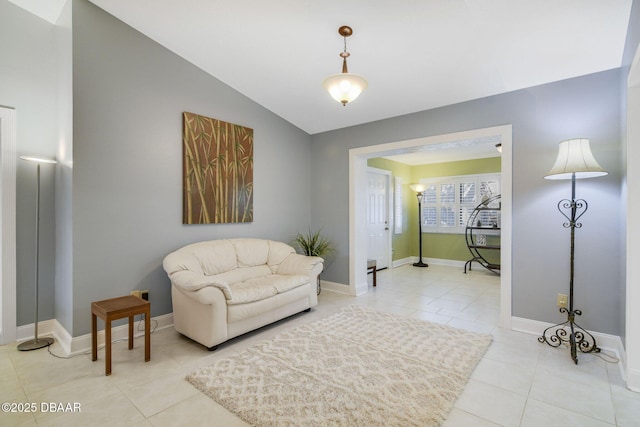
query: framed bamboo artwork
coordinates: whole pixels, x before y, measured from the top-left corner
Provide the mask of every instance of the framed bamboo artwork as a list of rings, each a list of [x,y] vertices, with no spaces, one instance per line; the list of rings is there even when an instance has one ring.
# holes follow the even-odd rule
[[[183,224],[238,223],[253,222],[253,129],[184,111],[183,116]]]

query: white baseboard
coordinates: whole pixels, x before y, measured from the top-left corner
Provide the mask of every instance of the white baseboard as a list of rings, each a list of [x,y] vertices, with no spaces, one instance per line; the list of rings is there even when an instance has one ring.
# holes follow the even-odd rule
[[[414,263],[413,258],[418,259],[415,257],[407,257],[409,258],[405,258],[392,261],[392,268],[396,268],[400,267],[404,265]]]
[[[53,336],[60,345],[66,356],[70,356],[91,351],[91,333],[76,337],[72,337],[64,327],[55,319],[38,322],[38,336]],[[640,392],[640,371],[634,370],[626,370],[626,354],[622,340],[619,336],[590,331],[597,341],[600,348],[613,353],[619,359],[618,366],[622,377],[629,389],[636,392]],[[544,330],[554,324],[523,318],[511,317],[511,329],[517,331],[537,336],[541,335]],[[349,287],[343,284],[321,280],[322,291],[334,292],[349,295]],[[17,342],[25,341],[34,338],[35,329],[34,324],[17,327]],[[173,312],[152,318],[152,328],[154,321],[158,324],[153,330],[163,329],[173,326]],[[128,338],[128,324],[112,327],[112,340],[114,341]],[[104,329],[98,331],[98,346],[104,345]],[[144,336],[144,331],[139,331],[135,328],[134,337]]]
[[[321,280],[321,288],[323,291],[326,290],[332,292],[341,293],[339,294],[349,295],[349,286],[344,284],[329,281]]]
[[[34,338],[35,334],[35,324],[27,324],[29,325],[18,326],[16,330],[16,340],[18,343],[24,341],[29,340]],[[55,324],[58,322],[54,319],[47,320],[38,322],[38,336],[53,336],[54,334]]]
[[[516,317],[512,317],[512,329],[516,331],[527,333],[540,336],[546,328],[553,326],[553,324],[534,320]],[[624,352],[624,347],[621,338],[618,336],[591,331],[589,331],[596,339],[599,347],[610,351],[614,351],[619,358]]]
[[[441,265],[454,267],[458,267],[462,269],[463,269],[465,265],[465,261],[453,260],[444,259],[428,258],[424,258],[425,262],[429,264],[437,265]]]
[[[423,257],[423,261],[428,264],[448,266],[464,268],[466,262],[464,261],[443,259],[433,258],[429,258]],[[411,264],[418,262],[419,257],[409,257],[397,260],[392,262],[392,268],[396,268],[400,267],[404,265]]]
[[[72,354],[72,350],[73,338],[67,330],[55,319],[55,326],[53,335],[62,348],[66,357]]]
[[[640,392],[640,371],[633,369],[628,369],[625,381],[628,389],[635,392]]]
[[[91,333],[77,337],[73,337],[70,343],[60,341],[65,337],[60,336],[56,336],[63,348],[68,349],[68,355],[72,355],[86,352],[91,350]],[[173,325],[173,312],[167,314],[151,318],[152,330],[164,329]],[[114,341],[128,338],[128,324],[124,324],[116,327],[112,327],[111,337],[113,342]],[[104,329],[98,331],[97,338],[98,346],[104,345],[105,336]],[[134,338],[139,337],[144,335],[144,331],[139,331],[137,327],[138,321],[134,323]],[[154,329],[154,321],[158,323]],[[66,335],[69,336],[68,332]]]
[[[630,380],[631,373],[628,375],[625,374],[625,368],[626,352],[621,338],[618,336],[591,331],[589,331],[594,337],[599,347],[603,350],[614,354],[617,359],[619,359],[618,365],[622,378],[627,382],[627,386],[631,389]],[[555,324],[517,317],[511,317],[512,330],[526,333],[534,335],[541,336],[545,329]],[[640,371],[637,377],[637,384],[640,386]],[[639,388],[633,391],[640,391],[640,387]]]
[[[53,336],[59,344],[64,352],[64,356],[70,356],[91,351],[91,333],[76,337],[72,337],[66,329],[55,319],[51,319],[43,322],[38,322],[38,336]],[[158,316],[151,319],[153,331],[173,326],[173,313]],[[34,338],[35,326],[32,324],[19,327],[17,331],[18,342]],[[112,327],[112,341],[114,341],[128,338],[128,324],[124,324],[116,327]],[[104,329],[97,332],[98,346],[104,345]],[[144,336],[144,331],[138,331],[137,326],[138,322],[136,321],[134,327],[134,337]],[[154,329],[154,323],[158,324]]]

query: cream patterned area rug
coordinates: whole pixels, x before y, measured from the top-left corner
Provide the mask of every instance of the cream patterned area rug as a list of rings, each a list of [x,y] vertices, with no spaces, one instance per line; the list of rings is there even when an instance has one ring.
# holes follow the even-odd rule
[[[269,340],[222,359],[189,375],[186,379],[203,392],[250,424],[257,426],[386,426],[439,426],[448,415],[473,370],[491,343],[492,337],[446,326],[375,311],[357,306],[348,306],[332,316],[309,324],[296,327]]]

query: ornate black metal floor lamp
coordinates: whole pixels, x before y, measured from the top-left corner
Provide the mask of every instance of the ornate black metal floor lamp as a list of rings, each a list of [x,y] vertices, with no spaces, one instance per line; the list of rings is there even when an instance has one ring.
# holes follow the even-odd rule
[[[422,212],[421,205],[425,189],[427,188],[421,184],[413,184],[409,187],[417,193],[418,207],[419,236],[419,261],[411,265],[418,267],[428,267],[428,264],[423,262],[422,259]]]
[[[544,178],[554,180],[571,179],[572,186],[571,199],[561,199],[558,204],[558,209],[567,220],[563,225],[566,228],[570,228],[570,274],[568,307],[561,307],[559,312],[567,314],[568,321],[547,328],[538,340],[553,347],[558,347],[563,344],[569,345],[574,363],[578,364],[577,349],[584,353],[600,352],[595,339],[590,333],[575,323],[575,317],[582,315],[581,310],[574,308],[574,269],[575,229],[583,226],[578,221],[588,208],[587,202],[583,199],[575,199],[575,187],[576,179],[602,176],[608,174],[596,161],[591,152],[588,139],[573,139],[560,142],[558,156],[552,169]]]

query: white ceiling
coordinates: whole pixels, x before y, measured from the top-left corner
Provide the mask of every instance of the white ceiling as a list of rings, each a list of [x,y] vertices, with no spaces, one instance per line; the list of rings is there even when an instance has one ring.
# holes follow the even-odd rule
[[[388,159],[414,166],[418,165],[442,163],[446,162],[496,157],[501,156],[496,145],[501,143],[500,135],[467,139],[443,143],[419,145],[416,140],[416,145],[410,149],[402,149],[402,154],[395,154],[383,157]]]
[[[310,134],[346,127],[619,67],[621,63],[632,0],[264,0],[89,0],[95,4],[273,112]],[[322,88],[323,78],[340,71],[343,41],[336,31],[342,25],[351,25],[355,34],[347,40],[349,71],[366,77],[370,86],[357,100],[345,107],[333,100]],[[54,23],[65,0],[10,0]]]
[[[63,8],[67,1],[68,0],[9,0],[9,1],[50,22],[55,24],[58,19]]]

